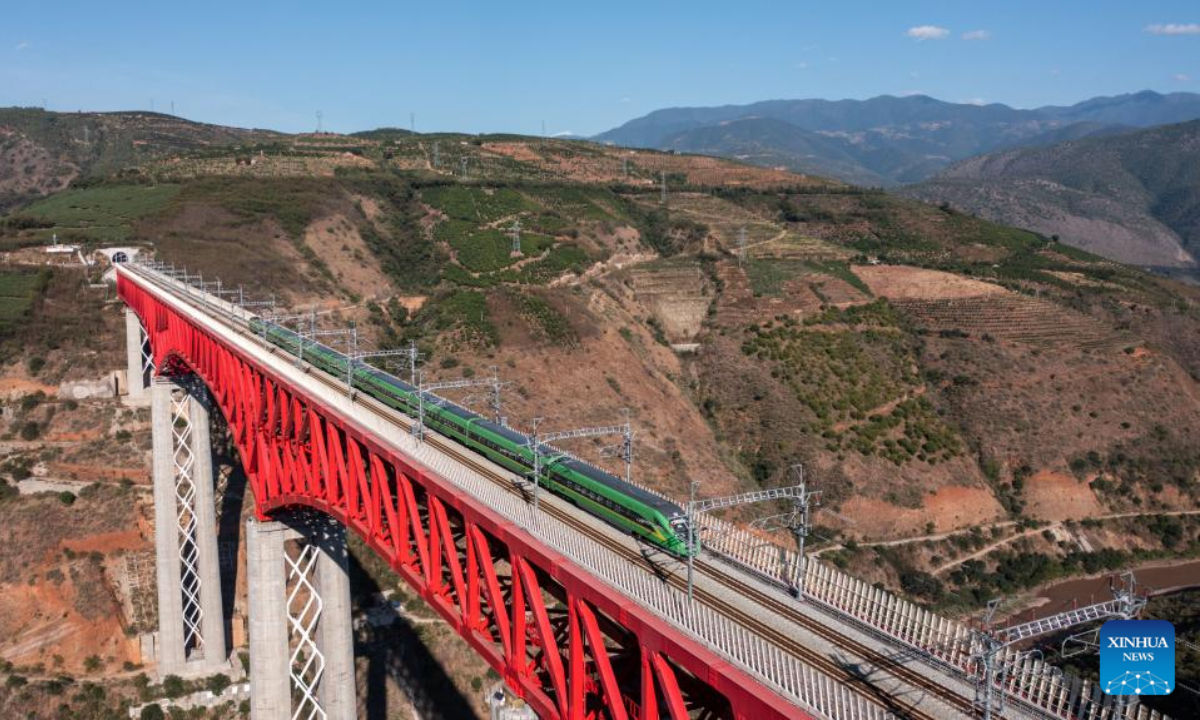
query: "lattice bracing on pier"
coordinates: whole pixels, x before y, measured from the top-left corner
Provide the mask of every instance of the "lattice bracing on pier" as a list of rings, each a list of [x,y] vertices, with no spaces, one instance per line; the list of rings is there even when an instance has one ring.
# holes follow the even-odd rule
[[[196,461],[193,445],[193,424],[188,412],[190,397],[186,392],[174,392],[171,398],[171,428],[175,477],[176,523],[179,540],[179,560],[181,564],[181,589],[183,600],[184,646],[186,652],[201,650],[205,644],[202,629],[203,611],[200,596],[202,582],[199,570],[199,551],[197,542],[196,487],[193,475]]]
[[[325,668],[325,658],[318,645],[315,633],[321,618],[324,604],[313,580],[320,549],[317,545],[301,541],[295,557],[286,552],[284,557],[287,568],[287,615],[291,653],[289,660],[289,671],[293,693],[293,720],[325,720],[326,714],[318,697],[318,691]]]

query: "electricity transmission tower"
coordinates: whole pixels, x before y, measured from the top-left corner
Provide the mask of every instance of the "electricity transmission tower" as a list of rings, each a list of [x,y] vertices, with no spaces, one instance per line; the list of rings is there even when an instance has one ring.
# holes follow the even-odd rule
[[[516,257],[522,256],[521,239],[521,231],[522,229],[520,219],[517,218],[510,229],[510,234],[512,241],[512,247],[510,255]]]
[[[322,127],[323,113],[319,109],[316,113],[316,118],[317,122],[316,129],[316,134],[320,134],[322,131]]]

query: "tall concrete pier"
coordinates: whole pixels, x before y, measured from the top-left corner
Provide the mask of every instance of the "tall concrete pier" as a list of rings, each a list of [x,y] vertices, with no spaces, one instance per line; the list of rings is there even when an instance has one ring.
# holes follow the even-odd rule
[[[332,720],[351,720],[356,717],[356,702],[348,561],[344,528],[321,515],[298,516],[295,523],[264,522],[251,518],[246,527],[250,630],[251,711],[253,720],[287,720],[293,717],[323,717]]]
[[[125,308],[127,379],[126,395],[132,401],[142,402],[148,399],[151,376],[151,369],[147,349],[147,339],[139,318],[131,309]]]
[[[207,396],[198,381],[156,377],[150,390],[153,437],[153,470],[159,623],[157,656],[159,676],[208,674],[226,668],[228,658],[222,606],[213,487],[212,453],[209,431],[209,410]]]

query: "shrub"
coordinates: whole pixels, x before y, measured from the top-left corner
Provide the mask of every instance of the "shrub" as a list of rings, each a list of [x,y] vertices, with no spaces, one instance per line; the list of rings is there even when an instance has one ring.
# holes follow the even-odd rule
[[[221,696],[226,689],[230,686],[231,682],[228,676],[223,674],[216,674],[209,677],[206,682],[207,689],[217,696]]]
[[[143,707],[139,716],[140,720],[164,720],[165,718],[164,713],[159,704],[155,703]]]
[[[76,500],[75,494],[69,491],[62,491],[58,497],[61,502],[65,505],[69,506],[74,504]]]
[[[20,432],[20,437],[26,441],[33,441],[38,439],[41,434],[41,426],[36,422],[30,421],[23,425]]]
[[[176,675],[168,675],[163,679],[162,686],[163,691],[166,696],[171,699],[175,699],[183,695],[186,690],[183,679]]]
[[[932,600],[940,599],[943,593],[942,582],[932,575],[922,571],[911,570],[902,573],[900,577],[902,587],[908,594],[926,597]]]

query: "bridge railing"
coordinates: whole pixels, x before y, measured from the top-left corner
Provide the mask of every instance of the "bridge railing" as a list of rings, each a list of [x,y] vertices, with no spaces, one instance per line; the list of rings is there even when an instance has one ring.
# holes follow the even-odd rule
[[[806,563],[803,594],[806,598],[917,650],[923,656],[972,678],[975,670],[971,654],[972,631],[966,624],[940,615],[844,572],[825,562],[810,558]],[[1032,655],[1008,647],[999,661],[1011,667],[1005,682],[1005,692],[1048,717],[1089,720],[1102,717],[1111,720],[1164,720],[1164,714],[1139,704],[1122,705],[1116,698],[1103,694],[1097,684],[1064,672]],[[704,517],[705,547],[782,584],[791,583],[787,573],[796,561],[796,552],[742,528],[716,518]]]

